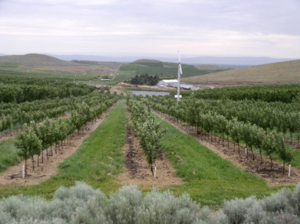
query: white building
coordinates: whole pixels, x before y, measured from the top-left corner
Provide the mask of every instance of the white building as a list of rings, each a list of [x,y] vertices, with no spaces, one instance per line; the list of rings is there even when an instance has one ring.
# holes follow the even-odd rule
[[[178,80],[172,79],[174,80],[161,80],[158,84],[159,87],[164,87],[162,88],[171,87],[177,87],[178,83]]]

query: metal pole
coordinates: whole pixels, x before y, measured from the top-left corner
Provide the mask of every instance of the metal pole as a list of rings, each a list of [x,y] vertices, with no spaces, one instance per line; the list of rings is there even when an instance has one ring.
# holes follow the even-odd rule
[[[178,66],[178,78],[177,93],[177,105],[179,103],[180,97],[180,77],[181,73],[180,75],[180,70]]]
[[[177,93],[177,97],[176,95],[177,99],[177,104],[179,103],[181,95],[180,97],[180,77],[182,74],[181,62],[179,52],[178,50],[178,61],[179,59],[178,66],[178,78]]]

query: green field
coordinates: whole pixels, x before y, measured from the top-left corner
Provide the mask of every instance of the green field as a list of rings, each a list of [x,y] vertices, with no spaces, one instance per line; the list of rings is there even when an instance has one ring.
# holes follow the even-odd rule
[[[229,162],[221,158],[202,145],[192,137],[182,133],[166,122],[162,122],[162,126],[168,130],[161,142],[163,151],[176,169],[176,174],[184,179],[184,185],[170,188],[177,196],[185,192],[189,193],[194,200],[203,204],[215,207],[222,204],[224,199],[231,199],[237,197],[247,197],[253,195],[261,196],[269,194],[279,188],[271,188],[262,180],[251,174],[243,172],[243,171]],[[121,101],[116,106],[97,129],[85,140],[76,153],[67,159],[60,165],[58,174],[37,186],[25,187],[0,187],[0,196],[7,196],[21,193],[27,195],[40,195],[47,198],[51,198],[55,190],[62,186],[73,186],[76,180],[84,181],[94,187],[99,188],[106,193],[112,192],[120,188],[121,183],[117,182],[113,176],[117,175],[122,172],[123,164],[123,159],[121,148],[125,142],[126,114],[125,102]],[[183,161],[179,161],[172,152],[181,157]],[[151,188],[143,188],[143,192],[148,192]]]

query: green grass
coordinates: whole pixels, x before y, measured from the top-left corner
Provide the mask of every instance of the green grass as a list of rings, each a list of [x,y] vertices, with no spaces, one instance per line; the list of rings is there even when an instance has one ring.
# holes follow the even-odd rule
[[[15,145],[15,138],[11,138],[11,139],[0,141],[0,172],[4,171],[5,170],[10,166],[14,165],[21,160],[19,156],[18,155],[18,151]]]
[[[102,191],[106,193],[117,190],[121,186],[120,183],[116,182],[110,174],[116,175],[122,171],[123,165],[123,158],[121,148],[125,142],[126,115],[125,101],[123,101],[118,103],[112,111],[92,134],[85,140],[77,151],[77,152],[67,159],[60,165],[58,174],[37,186],[23,187],[0,187],[0,195],[5,197],[16,194],[33,195],[40,195],[51,199],[55,190],[62,186],[68,187],[74,185],[75,181],[83,181],[96,188],[101,188]]]
[[[247,197],[253,195],[261,197],[279,189],[280,188],[269,188],[265,181],[252,174],[244,172],[238,167],[228,161],[223,159],[201,144],[191,136],[182,133],[168,123],[164,121],[161,124],[162,128],[166,128],[167,132],[163,137],[161,141],[161,146],[167,157],[171,162],[176,170],[178,176],[184,179],[185,184],[180,186],[175,186],[170,189],[177,195],[187,192],[195,200],[203,204],[211,206],[217,206],[221,205],[224,199],[231,199],[237,197]]]

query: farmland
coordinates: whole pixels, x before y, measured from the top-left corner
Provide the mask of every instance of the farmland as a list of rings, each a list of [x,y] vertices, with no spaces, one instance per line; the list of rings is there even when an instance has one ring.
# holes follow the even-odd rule
[[[122,63],[108,62],[93,62],[93,63],[86,61],[75,61],[69,62],[60,60],[53,57],[48,56],[39,54],[28,54],[26,55],[4,56],[0,56],[0,67],[1,75],[17,76],[47,79],[83,82],[92,81],[98,83],[98,77],[107,76],[112,77],[117,71]]]
[[[8,70],[20,67],[17,62],[2,62],[6,72],[0,78],[0,155],[0,196],[7,198],[0,201],[0,207],[4,212],[0,213],[1,220],[10,220],[21,221],[18,217],[22,217],[29,222],[33,220],[50,222],[54,220],[52,211],[47,212],[48,216],[39,217],[27,210],[28,216],[20,216],[27,209],[14,207],[22,204],[21,201],[32,200],[32,207],[37,203],[48,208],[59,201],[65,206],[72,201],[77,201],[66,213],[62,214],[62,209],[55,211],[60,222],[86,222],[90,219],[104,220],[108,223],[137,223],[146,222],[147,218],[143,212],[155,212],[147,200],[154,199],[158,209],[162,201],[168,205],[159,211],[174,217],[181,218],[183,223],[217,223],[217,219],[227,223],[236,223],[231,215],[238,211],[242,213],[240,223],[253,221],[256,216],[248,212],[252,209],[259,208],[262,220],[272,220],[279,217],[282,212],[291,219],[299,215],[294,208],[299,203],[297,198],[299,187],[292,191],[300,180],[299,127],[299,85],[286,85],[225,88],[183,93],[183,100],[177,105],[174,99],[174,95],[145,97],[117,95],[116,93],[94,91],[94,87],[62,80],[53,80],[35,79],[30,75],[16,75],[18,71]],[[142,72],[156,72],[163,68],[163,77],[170,72],[166,68],[177,70],[177,64],[141,60],[119,69],[130,76],[139,67]],[[106,212],[99,217],[93,215],[101,204]],[[163,223],[174,223],[174,220],[155,217]],[[26,160],[25,179],[22,178],[22,168]],[[211,211],[207,206],[214,211],[218,210],[216,217],[211,217]],[[109,206],[120,209],[118,215]],[[180,212],[184,207],[187,216],[182,216]],[[186,67],[186,71],[196,75],[191,68]],[[137,187],[123,186],[134,182]],[[291,177],[288,177],[290,163],[292,167]],[[278,202],[282,207],[270,207]],[[291,190],[278,191],[284,186]],[[16,208],[15,217],[9,212]],[[137,206],[132,213],[128,210]],[[7,71],[15,74],[9,77]],[[286,195],[288,201],[282,201]],[[153,186],[160,190],[152,190]],[[247,205],[250,210],[245,211]]]
[[[177,63],[169,63],[153,60],[140,60],[127,64],[123,64],[120,68],[116,77],[116,81],[127,81],[136,76],[137,75],[143,74],[154,75],[158,75],[163,79],[169,79],[177,77],[177,67],[178,67]],[[214,72],[216,72],[215,70],[211,70],[209,69],[205,70],[201,69],[201,70],[197,69],[195,66],[183,64],[182,67],[184,74],[185,77],[197,76],[206,74]]]

